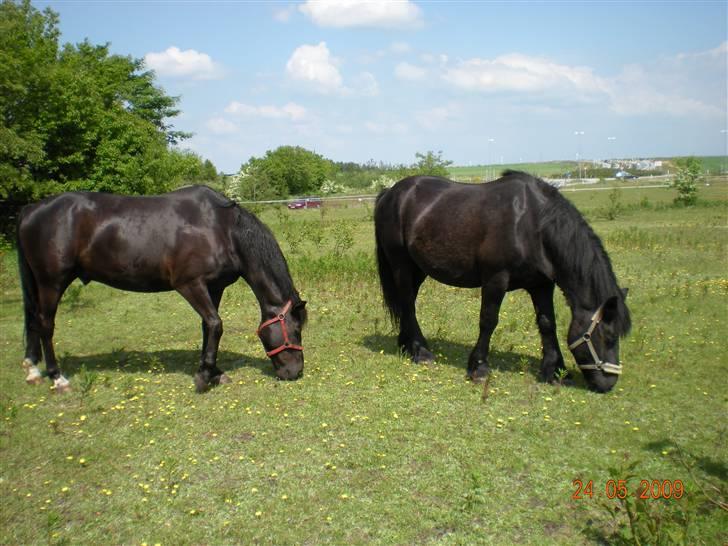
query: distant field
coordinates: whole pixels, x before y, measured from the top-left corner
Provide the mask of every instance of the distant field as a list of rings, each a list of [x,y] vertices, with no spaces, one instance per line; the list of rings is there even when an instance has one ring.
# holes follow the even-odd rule
[[[224,324],[220,363],[234,382],[198,396],[191,385],[200,346],[200,320],[179,295],[124,293],[98,284],[76,285],[63,301],[57,318],[56,347],[75,390],[64,396],[24,384],[22,311],[15,252],[0,254],[0,544],[410,544],[415,545],[534,544],[710,544],[728,542],[728,477],[725,375],[728,358],[728,182],[715,180],[699,189],[700,204],[691,208],[673,207],[674,190],[663,188],[572,192],[567,194],[602,238],[621,285],[628,287],[634,329],[620,347],[625,371],[613,393],[601,395],[587,391],[564,341],[570,314],[562,295],[556,295],[559,340],[576,385],[552,386],[537,382],[540,343],[529,298],[518,292],[507,295],[492,342],[492,378],[488,392],[464,380],[467,357],[476,339],[480,291],[452,288],[427,280],[417,303],[423,329],[439,360],[423,367],[400,357],[381,303],[375,266],[371,202],[327,203],[321,210],[291,211],[283,207],[260,207],[260,214],[281,242],[295,281],[308,303],[310,318],[304,333],[306,373],[298,382],[277,382],[255,334],[260,312],[250,289],[241,281],[226,291],[220,308]],[[636,498],[644,479],[659,498]],[[615,497],[619,485],[629,494],[622,502]]]
[[[545,177],[563,174],[567,172],[576,172],[579,164],[575,161],[551,161],[547,162],[501,164],[466,166],[455,166],[450,168],[450,175],[455,178],[482,178],[488,173],[491,178],[508,169],[525,171],[540,177]],[[699,158],[703,166],[704,171],[714,174],[722,172],[728,172],[728,156],[705,156]],[[655,158],[670,162],[675,158]]]
[[[561,174],[575,169],[577,165],[576,162],[560,161],[555,161],[551,162],[529,163],[465,166],[450,167],[450,172],[451,176],[459,178],[461,177],[466,178],[472,177],[477,178],[482,178],[487,171],[492,176],[498,177],[500,173],[508,169],[524,171],[540,177],[544,177]]]

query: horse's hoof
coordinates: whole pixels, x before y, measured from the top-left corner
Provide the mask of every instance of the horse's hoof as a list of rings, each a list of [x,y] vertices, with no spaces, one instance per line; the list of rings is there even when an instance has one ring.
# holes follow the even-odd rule
[[[54,381],[53,389],[56,394],[63,394],[67,393],[71,391],[71,385],[69,381],[62,375],[57,378]]]
[[[480,375],[482,374],[475,374],[467,373],[466,378],[470,380],[475,384],[481,384],[485,382],[489,374],[487,373]]]
[[[427,365],[435,363],[436,359],[434,354],[428,350],[420,347],[415,354],[412,359],[414,363],[418,364]]]
[[[37,385],[41,384],[43,380],[42,375],[39,369],[30,359],[27,358],[23,360],[22,366],[26,374],[26,383],[30,385]]]
[[[201,394],[208,391],[210,387],[209,383],[205,381],[203,377],[199,373],[194,376],[194,383],[197,394]]]
[[[40,375],[40,371],[36,373],[29,373],[27,377],[25,378],[25,382],[29,385],[39,385],[44,382],[43,381],[43,377]]]

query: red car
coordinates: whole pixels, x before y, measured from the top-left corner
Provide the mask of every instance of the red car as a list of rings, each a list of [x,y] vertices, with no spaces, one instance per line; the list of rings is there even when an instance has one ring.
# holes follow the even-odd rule
[[[311,197],[306,197],[304,198],[300,198],[288,203],[287,207],[292,210],[301,209],[316,208],[320,208],[322,204],[321,198]]]

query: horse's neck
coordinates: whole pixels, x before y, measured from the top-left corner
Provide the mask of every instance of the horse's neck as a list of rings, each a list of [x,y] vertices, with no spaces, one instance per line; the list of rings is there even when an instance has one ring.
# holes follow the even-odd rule
[[[239,273],[251,287],[260,305],[262,317],[267,318],[279,312],[286,302],[297,295],[283,254],[274,237],[265,225],[252,215],[248,214],[242,217],[236,228],[234,236],[238,252],[241,271]]]
[[[284,262],[275,267],[263,263],[257,264],[248,271],[241,272],[241,275],[250,286],[259,304],[262,318],[267,318],[278,313],[285,303],[293,298],[296,293]]]
[[[286,302],[290,300],[292,295],[283,290],[282,286],[277,286],[269,282],[264,282],[255,287],[250,283],[260,307],[261,313],[261,317],[264,319],[276,314],[285,306]]]
[[[599,305],[594,294],[592,294],[591,286],[585,286],[566,275],[559,275],[555,281],[564,294],[568,304],[573,314],[576,309],[592,309]]]

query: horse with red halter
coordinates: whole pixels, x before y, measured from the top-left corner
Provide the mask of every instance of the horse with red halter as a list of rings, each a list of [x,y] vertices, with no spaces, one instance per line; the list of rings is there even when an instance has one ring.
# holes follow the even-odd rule
[[[434,360],[416,318],[415,303],[420,286],[427,276],[449,285],[461,287],[481,287],[480,336],[468,360],[467,374],[474,381],[483,380],[489,371],[488,356],[491,335],[497,325],[500,306],[506,291],[525,289],[531,296],[542,341],[543,352],[540,372],[542,380],[551,381],[566,369],[557,339],[553,299],[554,286],[560,286],[573,313],[568,335],[569,347],[590,388],[600,392],[610,391],[622,370],[619,360],[619,338],[629,332],[632,320],[625,302],[626,291],[619,288],[608,256],[600,240],[573,205],[553,187],[525,173],[506,170],[502,179],[486,184],[458,184],[440,177],[418,176],[406,178],[378,195],[374,216],[379,274],[385,305],[400,330],[398,341],[401,348],[417,362]]]
[[[258,334],[279,379],[296,379],[301,375],[304,363],[301,331],[306,319],[305,301],[301,300],[291,278],[285,258],[270,230],[255,216],[220,194],[205,186],[190,186],[164,195],[141,197],[88,192],[63,193],[24,207],[20,215],[17,229],[19,262],[25,314],[26,348],[23,364],[27,374],[26,381],[35,385],[43,380],[37,363],[44,357],[48,376],[59,393],[68,389],[69,383],[59,368],[54,350],[53,338],[57,306],[66,288],[78,277],[84,284],[95,281],[120,289],[141,292],[178,291],[201,316],[203,335],[200,367],[194,378],[198,393],[230,379],[215,365],[223,327],[218,310],[224,289],[242,277],[251,287],[260,305],[261,321]]]

